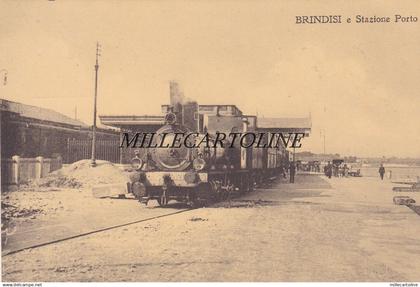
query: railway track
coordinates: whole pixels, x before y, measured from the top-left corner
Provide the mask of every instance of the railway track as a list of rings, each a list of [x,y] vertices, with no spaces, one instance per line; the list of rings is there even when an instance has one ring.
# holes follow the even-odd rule
[[[66,241],[94,234],[106,231],[123,227],[140,223],[149,221],[174,215],[191,211],[197,208],[185,208],[187,209],[182,209],[172,212],[164,214],[141,219],[114,225],[93,230],[85,232],[80,233],[66,237],[37,244],[9,251],[2,254],[2,257],[7,256],[21,252],[25,250],[29,250],[33,249]]]
[[[4,252],[1,256],[7,256],[21,252],[25,250],[29,250],[62,242],[86,236],[106,231],[128,226],[157,219],[162,218],[195,210],[200,208],[185,208],[183,209],[179,209],[173,212],[168,213],[149,217],[138,220],[131,221],[106,227],[95,229],[90,231],[84,232],[69,236],[32,245]],[[232,198],[232,199],[225,202],[225,205],[220,204],[219,202],[211,206],[217,208],[230,207],[228,208],[242,207],[246,206],[251,207],[258,205],[280,205],[276,202],[265,201],[257,200],[240,200]]]
[[[182,208],[175,211],[163,214],[141,219],[113,225],[92,230],[75,234],[57,239],[51,240],[45,242],[34,244],[20,248],[11,249],[10,251],[5,251],[1,256],[7,256],[21,252],[25,250],[29,250],[70,240],[106,231],[140,223],[145,222],[178,214],[183,213],[201,208],[199,207],[195,208]],[[250,207],[258,205],[277,205],[277,203],[260,201],[261,200],[254,200],[246,201],[240,200],[240,194],[233,193],[231,197],[224,201],[229,208],[234,207],[242,207],[246,206]],[[212,207],[219,208],[224,206],[219,203],[212,204],[208,207],[214,206]],[[270,184],[275,177],[269,180]]]

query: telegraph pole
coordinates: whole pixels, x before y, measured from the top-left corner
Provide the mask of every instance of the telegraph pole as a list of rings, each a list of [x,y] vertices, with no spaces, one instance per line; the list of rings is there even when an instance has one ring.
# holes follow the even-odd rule
[[[326,152],[326,133],[325,129],[322,129],[320,133],[320,136],[323,137],[323,153],[325,156]]]
[[[100,55],[100,46],[98,42],[97,41],[96,51],[96,55],[95,74],[95,80],[94,101],[94,113],[93,117],[92,138],[92,147],[91,162],[91,166],[94,167],[96,166],[96,128],[97,108],[97,96],[98,76],[98,70],[99,68],[98,59]]]
[[[7,83],[8,70],[6,69],[1,69],[0,72],[4,72],[3,85],[6,85]]]

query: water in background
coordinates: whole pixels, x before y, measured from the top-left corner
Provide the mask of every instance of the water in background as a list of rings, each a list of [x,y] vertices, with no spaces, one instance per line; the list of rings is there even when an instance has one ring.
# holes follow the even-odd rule
[[[414,180],[418,177],[420,177],[420,166],[385,166],[385,177],[389,179],[389,171],[392,171],[392,175],[391,179],[393,180],[402,179],[410,179]],[[361,172],[362,176],[367,177],[379,177],[379,173],[378,172],[379,166],[375,167],[360,167]]]

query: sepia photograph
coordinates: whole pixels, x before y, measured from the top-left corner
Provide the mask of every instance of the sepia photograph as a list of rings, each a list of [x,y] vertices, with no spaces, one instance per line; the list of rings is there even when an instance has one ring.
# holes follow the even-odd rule
[[[189,282],[227,283],[234,285],[250,282],[321,286],[322,282],[347,283],[402,287],[415,287],[420,285],[420,8],[418,1],[248,0],[91,0],[5,0],[0,2],[0,88],[1,286],[63,286],[63,282],[74,285],[137,284]]]

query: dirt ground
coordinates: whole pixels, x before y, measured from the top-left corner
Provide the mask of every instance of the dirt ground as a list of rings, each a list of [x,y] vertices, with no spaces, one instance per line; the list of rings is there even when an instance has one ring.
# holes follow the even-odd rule
[[[408,195],[391,191],[393,184],[373,178],[338,178],[328,179],[315,175],[299,175],[295,184],[278,181],[271,186],[258,190],[243,197],[208,208],[197,209],[154,220],[107,231],[2,257],[2,276],[4,281],[389,281],[420,281],[420,217],[407,207],[394,205],[392,201],[394,195]],[[58,225],[46,224],[53,233],[66,222],[68,232],[75,229],[92,228],[111,221],[125,220],[173,211],[177,208],[144,208],[134,200],[88,199],[88,194],[80,192],[77,200],[66,192],[54,195],[61,199],[65,212],[58,212],[53,215],[40,215],[48,223],[54,221]],[[44,236],[33,223],[26,231]],[[69,226],[71,210],[79,216]],[[418,194],[407,194],[420,202]],[[80,223],[82,217],[91,224]],[[28,236],[20,236],[15,241],[23,240]],[[59,207],[46,203],[49,209]],[[31,196],[40,196],[34,191]]]
[[[1,197],[2,249],[2,254],[11,250],[35,243],[41,243],[47,240],[56,239],[69,233],[75,233],[98,227],[98,223],[105,225],[112,223],[112,219],[105,219],[107,215],[100,211],[107,208],[118,210],[114,206],[115,200],[95,200],[92,196],[91,187],[102,184],[124,184],[129,181],[132,173],[123,170],[111,163],[98,159],[96,168],[91,168],[89,160],[81,160],[49,174],[43,178],[34,180],[19,186],[17,191],[2,192]],[[41,228],[45,232],[37,234],[33,231]],[[126,205],[122,204],[121,209],[126,210]],[[66,224],[68,228],[61,230]],[[93,219],[86,222],[85,218]]]
[[[14,207],[2,210],[3,214],[8,212],[8,226],[5,233],[1,233],[7,237],[6,244],[2,246],[2,255],[19,249],[56,240],[110,226],[168,213],[174,210],[157,208],[157,204],[153,202],[147,208],[128,194],[126,199],[110,198],[94,198],[90,189],[55,189],[48,191],[44,190],[40,192],[28,191],[10,192],[3,195],[3,203]]]

